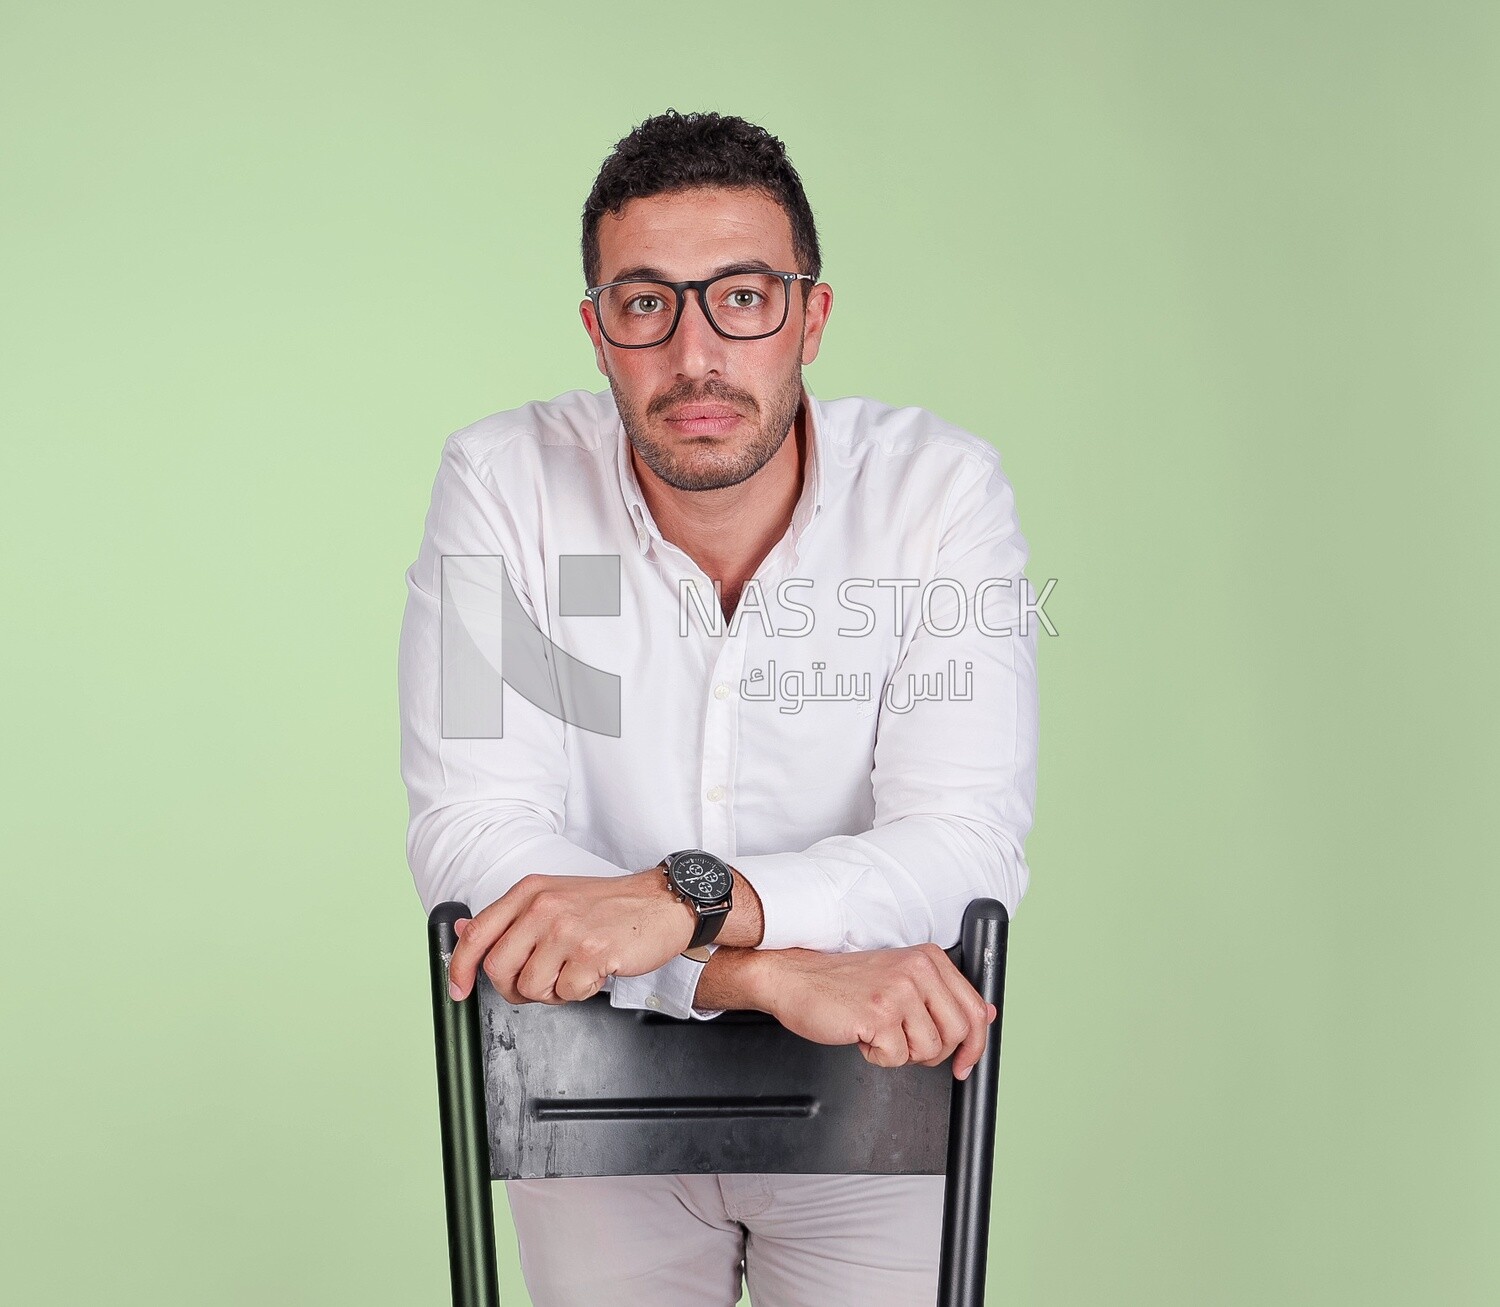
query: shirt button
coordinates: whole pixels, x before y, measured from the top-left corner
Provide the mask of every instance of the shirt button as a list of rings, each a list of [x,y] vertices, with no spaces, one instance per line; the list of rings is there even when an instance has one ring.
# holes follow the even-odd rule
[[[720,700],[725,699],[730,695],[730,686],[724,683],[720,683],[714,688],[714,697]]]
[[[650,1008],[655,1009],[660,1008],[661,1004],[659,997],[655,995],[650,995],[646,1001],[646,1005]]]
[[[712,802],[719,802],[725,797],[725,789],[721,786],[715,785],[706,791],[706,798]]]

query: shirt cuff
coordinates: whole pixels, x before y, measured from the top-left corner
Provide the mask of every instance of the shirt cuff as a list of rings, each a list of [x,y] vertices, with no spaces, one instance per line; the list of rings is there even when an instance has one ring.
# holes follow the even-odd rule
[[[611,1004],[616,1007],[649,1009],[681,1019],[711,1019],[722,1014],[723,1009],[700,1012],[693,1008],[693,997],[706,962],[679,955],[653,971],[636,976],[612,976],[605,981],[611,995]],[[710,953],[718,946],[710,945]]]
[[[763,920],[763,937],[757,948],[771,950],[798,947],[824,952],[844,951],[844,935],[840,906],[816,860],[802,853],[790,852],[735,857],[731,865],[743,875],[760,898]]]

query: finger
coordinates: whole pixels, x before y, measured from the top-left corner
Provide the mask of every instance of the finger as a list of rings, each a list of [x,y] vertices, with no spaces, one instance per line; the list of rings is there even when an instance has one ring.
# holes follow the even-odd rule
[[[449,963],[450,992],[455,1000],[463,1000],[471,990],[479,967],[491,948],[505,933],[535,892],[533,883],[524,878],[474,917],[465,928]]]
[[[981,1016],[973,1020],[965,1036],[954,1055],[953,1065],[955,1077],[959,1079],[966,1079],[983,1054],[989,1025],[988,1014],[989,1007],[985,1004]]]
[[[876,1065],[886,1067],[897,1067],[905,1065],[909,1059],[909,1050],[904,1033],[902,1021],[899,1016],[874,1023],[871,1028],[861,1034],[861,1050],[869,1061]]]
[[[568,952],[549,938],[539,940],[527,960],[517,973],[516,990],[526,1000],[558,1005],[566,1001],[555,992],[555,984],[568,959]]]
[[[925,1001],[919,996],[905,1015],[903,1021],[903,1031],[908,1049],[908,1060],[923,1064],[935,1064],[933,1059],[944,1052],[943,1039]]]
[[[523,923],[515,924],[490,950],[481,963],[493,986],[507,1002],[518,1005],[534,1000],[520,988],[520,975],[529,962],[539,942],[536,931]]]
[[[449,955],[450,997],[455,1001],[460,1000],[464,995],[452,978],[451,964],[453,955]],[[467,918],[457,919],[453,924],[455,933],[461,940],[465,930],[471,923],[471,919]]]
[[[953,1056],[953,1068],[956,1079],[965,1079],[983,1054],[989,1022],[993,1019],[994,1006],[985,1002],[963,973],[950,964],[945,971],[949,991],[957,1002],[964,1017],[965,1031]]]
[[[946,983],[937,983],[930,986],[926,995],[926,1006],[938,1033],[940,1046],[933,1056],[923,1060],[922,1065],[936,1066],[947,1060],[958,1046],[969,1029],[970,1019],[960,1000]]]
[[[581,1001],[598,993],[607,977],[607,973],[600,973],[597,968],[586,965],[575,959],[569,959],[562,967],[554,984],[554,991],[560,1001]]]

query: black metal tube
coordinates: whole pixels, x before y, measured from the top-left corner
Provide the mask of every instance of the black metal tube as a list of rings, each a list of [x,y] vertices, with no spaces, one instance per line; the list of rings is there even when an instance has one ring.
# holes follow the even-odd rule
[[[454,1003],[448,991],[448,964],[458,941],[453,922],[473,916],[464,903],[449,901],[437,905],[429,916],[428,932],[451,1280],[454,1307],[500,1307],[496,1267],[492,1184],[484,1089],[478,985],[462,1003]]]
[[[996,1006],[996,1017],[988,1030],[984,1051],[965,1080],[955,1080],[952,1092],[938,1299],[938,1307],[983,1307],[1003,1006],[1006,954],[1009,917],[1004,905],[995,899],[977,899],[966,908],[962,928],[962,971],[984,1000]]]

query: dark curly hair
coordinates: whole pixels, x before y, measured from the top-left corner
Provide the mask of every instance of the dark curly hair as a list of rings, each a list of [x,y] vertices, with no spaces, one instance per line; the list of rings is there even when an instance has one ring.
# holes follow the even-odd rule
[[[601,167],[582,211],[582,258],[586,285],[597,285],[601,270],[597,227],[604,213],[617,214],[628,200],[696,187],[745,187],[759,189],[780,204],[789,217],[798,267],[786,271],[804,271],[817,279],[821,273],[820,253],[814,218],[799,177],[778,137],[740,117],[704,112],[681,114],[671,108],[642,122],[617,143]],[[814,283],[801,281],[805,298]]]

